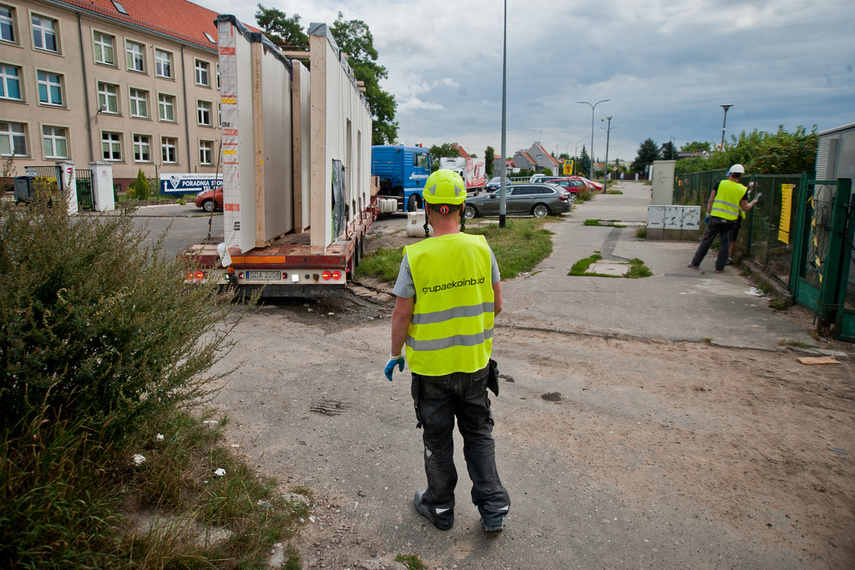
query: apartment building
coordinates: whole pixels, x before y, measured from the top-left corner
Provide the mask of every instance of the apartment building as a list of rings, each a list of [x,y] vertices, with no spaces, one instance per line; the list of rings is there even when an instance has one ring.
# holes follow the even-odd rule
[[[217,167],[220,135],[216,13],[185,0],[0,0],[0,163],[12,158],[13,176],[23,174],[26,166],[50,166],[61,160],[74,161],[77,168],[86,168],[93,161],[106,161],[112,164],[114,181],[118,190],[125,190],[141,168],[148,178],[181,172],[214,173]]]

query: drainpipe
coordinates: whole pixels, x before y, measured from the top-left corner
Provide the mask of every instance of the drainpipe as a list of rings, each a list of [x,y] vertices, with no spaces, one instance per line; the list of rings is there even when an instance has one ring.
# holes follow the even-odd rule
[[[192,155],[191,152],[190,129],[190,115],[188,110],[187,91],[187,81],[185,59],[185,46],[182,44],[181,49],[182,77],[183,79],[182,83],[184,95],[185,119],[185,135],[187,146],[186,160],[188,165],[187,170],[189,173]]]
[[[78,13],[78,28],[81,53],[81,62],[84,90],[85,104],[87,123],[87,135],[89,146],[89,162],[95,162],[92,134],[91,121],[92,123],[91,115],[89,93],[89,86],[88,82],[86,61],[83,37],[83,25],[80,13]]]

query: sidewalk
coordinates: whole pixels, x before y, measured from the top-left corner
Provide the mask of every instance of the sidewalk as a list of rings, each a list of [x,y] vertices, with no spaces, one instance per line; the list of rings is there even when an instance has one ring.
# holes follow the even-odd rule
[[[783,341],[793,341],[813,346],[818,343],[810,336],[811,329],[791,321],[769,307],[768,300],[748,293],[754,284],[735,266],[729,266],[724,274],[714,273],[714,252],[708,254],[699,271],[686,268],[698,244],[694,242],[648,241],[634,237],[637,225],[646,222],[651,188],[640,182],[624,182],[616,187],[624,194],[600,194],[591,201],[576,205],[563,222],[547,226],[555,233],[553,254],[541,263],[530,276],[503,283],[504,310],[496,321],[503,326],[548,326],[560,331],[601,333],[674,341],[707,341],[726,346],[774,349]],[[573,263],[598,252],[607,260],[625,261],[640,258],[655,275],[639,279],[568,276]],[[626,228],[583,226],[585,219],[620,220]]]

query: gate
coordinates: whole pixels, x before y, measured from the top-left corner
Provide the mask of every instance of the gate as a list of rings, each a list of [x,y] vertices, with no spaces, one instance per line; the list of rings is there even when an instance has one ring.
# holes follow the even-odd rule
[[[843,179],[835,181],[815,180],[805,173],[799,186],[805,190],[799,193],[798,214],[790,276],[790,290],[796,302],[809,308],[816,313],[817,331],[823,331],[833,325],[832,332],[833,337],[847,342],[855,342],[855,287],[849,292],[849,274],[853,259],[853,235],[855,231],[855,204],[851,204],[851,180]]]
[[[58,180],[61,180],[58,166],[26,166],[25,170],[29,175],[34,177],[33,184],[36,194],[47,197],[56,195],[58,191]],[[75,169],[76,193],[76,197],[79,209],[94,209],[94,205],[92,191],[92,173],[91,169]]]

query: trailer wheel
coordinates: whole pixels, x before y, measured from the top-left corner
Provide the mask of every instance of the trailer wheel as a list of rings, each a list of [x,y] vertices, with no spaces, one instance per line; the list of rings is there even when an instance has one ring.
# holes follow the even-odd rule
[[[411,195],[408,200],[407,203],[407,211],[410,212],[415,212],[418,208],[418,203],[417,199],[415,195]]]

